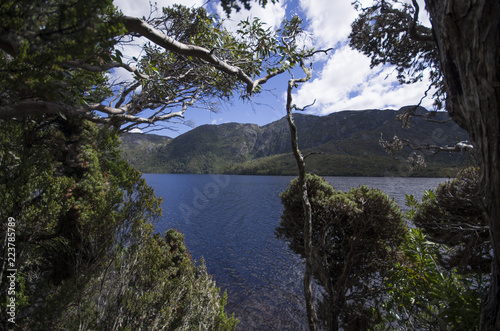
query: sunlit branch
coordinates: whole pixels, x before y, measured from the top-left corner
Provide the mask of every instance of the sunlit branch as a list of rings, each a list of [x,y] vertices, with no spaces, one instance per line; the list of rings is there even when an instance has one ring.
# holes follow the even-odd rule
[[[288,82],[286,107],[288,124],[289,123],[292,148],[299,172],[299,179],[302,204],[304,212],[304,247],[306,263],[303,283],[309,329],[313,331],[317,330],[318,324],[318,319],[314,304],[314,298],[311,287],[314,264],[314,255],[312,241],[312,209],[307,190],[305,164],[304,158],[301,153],[298,146],[298,139],[297,128],[293,120],[292,110],[296,107],[292,102],[293,101],[292,94],[293,89],[297,84],[306,82],[312,78],[312,74],[310,69],[306,67],[301,58],[300,65],[305,74],[303,78],[295,79],[291,78]]]
[[[460,152],[474,150],[474,146],[467,141],[463,141],[459,142],[452,146],[441,146],[429,144],[423,144],[418,146],[414,145],[407,139],[402,139],[396,136],[394,136],[392,141],[388,141],[384,140],[382,134],[379,140],[380,145],[385,149],[387,153],[392,154],[400,150],[405,146],[417,151],[424,150],[431,150],[435,153],[443,151],[448,152]]]
[[[136,33],[148,39],[157,45],[175,53],[195,57],[212,65],[224,72],[231,75],[237,76],[240,81],[244,82],[247,86],[247,92],[251,94],[255,87],[254,82],[242,69],[231,65],[215,56],[212,51],[206,48],[195,45],[185,44],[178,41],[168,36],[143,20],[138,18],[126,16],[124,19],[124,25],[130,33]]]
[[[125,101],[127,96],[131,93],[135,91],[138,87],[142,85],[142,83],[143,82],[139,81],[137,82],[126,89],[122,90],[120,94],[120,98],[116,104],[115,103],[115,107],[120,107]]]
[[[292,106],[293,109],[300,111],[304,111],[308,108],[314,105],[316,101],[316,98],[312,103],[303,107],[297,107],[294,103]]]
[[[77,61],[69,61],[65,63],[65,64],[71,67],[78,68],[88,71],[93,72],[104,72],[114,68],[123,68],[130,72],[135,74],[138,77],[142,79],[149,79],[149,76],[139,72],[138,68],[135,66],[117,62],[106,63],[102,65],[92,65],[84,63]]]

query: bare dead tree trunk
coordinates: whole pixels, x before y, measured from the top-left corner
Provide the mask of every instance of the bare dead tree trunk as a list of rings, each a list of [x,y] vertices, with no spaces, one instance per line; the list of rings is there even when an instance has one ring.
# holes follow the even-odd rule
[[[292,115],[292,111],[298,108],[292,102],[292,94],[293,88],[297,86],[297,83],[302,83],[308,81],[311,77],[311,72],[301,61],[301,66],[307,76],[299,79],[290,79],[288,82],[286,111],[287,109],[287,119],[289,124],[291,137],[292,148],[297,164],[299,172],[299,183],[301,188],[302,202],[304,210],[304,245],[306,264],[305,262],[304,283],[304,293],[306,305],[309,329],[313,331],[317,330],[318,321],[314,303],[314,299],[312,291],[313,260],[312,239],[312,208],[308,196],[306,179],[305,162],[303,157],[298,147],[298,140],[297,129],[294,123]]]
[[[496,0],[425,0],[430,15],[434,33],[439,52],[439,58],[447,93],[447,108],[452,118],[468,132],[474,145],[480,152],[480,165],[482,176],[482,186],[486,200],[484,204],[489,224],[494,257],[492,265],[491,285],[482,310],[480,326],[480,330],[500,330],[500,168],[499,164],[500,160],[500,2]]]

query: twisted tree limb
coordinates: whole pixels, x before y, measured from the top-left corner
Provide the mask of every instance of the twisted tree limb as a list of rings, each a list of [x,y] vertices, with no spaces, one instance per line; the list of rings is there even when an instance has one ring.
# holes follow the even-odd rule
[[[299,183],[301,188],[302,202],[304,210],[304,239],[305,257],[306,261],[304,277],[304,293],[306,305],[309,329],[313,331],[318,329],[318,320],[314,304],[314,299],[312,291],[313,261],[312,238],[312,208],[308,196],[306,178],[305,163],[304,158],[301,153],[298,146],[298,141],[297,128],[293,122],[292,111],[297,108],[292,102],[292,93],[293,89],[297,84],[306,82],[312,77],[311,70],[305,66],[302,60],[300,64],[306,76],[299,79],[290,79],[288,82],[286,111],[287,109],[287,119],[289,124],[291,137],[292,148],[297,164],[299,172]]]
[[[171,37],[170,37],[143,20],[135,17],[126,16],[123,18],[124,24],[129,33],[135,33],[150,40],[157,45],[175,53],[194,57],[202,60],[212,65],[223,72],[228,74],[237,76],[240,81],[244,82],[247,86],[247,92],[251,93],[257,84],[240,68],[231,65],[218,58],[211,50],[200,46],[187,44],[178,41]]]

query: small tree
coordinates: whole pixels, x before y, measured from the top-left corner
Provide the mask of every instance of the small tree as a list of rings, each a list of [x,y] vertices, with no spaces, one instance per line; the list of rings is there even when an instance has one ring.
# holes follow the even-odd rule
[[[427,191],[423,198],[421,203],[418,203],[410,196],[408,204],[414,209],[410,219],[415,225],[422,229],[431,241],[450,247],[448,254],[441,256],[440,261],[443,266],[449,269],[456,268],[461,274],[478,273],[489,274],[492,257],[491,252],[491,245],[488,226],[483,205],[484,198],[480,192],[480,182],[477,168],[467,168],[459,173],[455,179],[439,185],[435,192]]]
[[[384,286],[383,280],[397,255],[397,247],[401,242],[406,229],[400,210],[394,201],[380,191],[363,186],[346,192],[336,191],[320,177],[309,174],[306,178],[308,193],[312,208],[313,273],[315,278],[324,288],[326,293],[320,305],[320,316],[329,330],[336,330],[340,327],[356,329],[363,329],[374,323],[369,306],[379,303]],[[304,214],[301,208],[298,181],[294,180],[281,196],[284,209],[280,225],[277,229],[277,235],[288,240],[291,249],[304,257],[303,232],[303,220]]]

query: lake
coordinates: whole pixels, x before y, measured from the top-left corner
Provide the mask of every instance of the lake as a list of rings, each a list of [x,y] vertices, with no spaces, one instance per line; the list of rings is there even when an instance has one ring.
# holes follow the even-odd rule
[[[222,290],[228,291],[228,304],[225,309],[230,313],[234,312],[240,320],[239,330],[308,330],[302,288],[303,262],[301,258],[290,251],[285,241],[277,239],[274,232],[279,223],[282,210],[279,195],[294,177],[284,176],[181,175],[173,174],[144,174],[144,178],[155,190],[156,195],[163,197],[163,217],[156,225],[156,231],[161,233],[170,228],[175,228],[185,234],[186,245],[195,260],[205,259],[208,271]],[[405,194],[413,194],[419,200],[426,189],[435,189],[438,184],[447,180],[443,178],[356,177],[324,177],[335,189],[345,191],[352,187],[363,185],[380,189],[394,199],[404,209]],[[320,295],[317,288],[316,295]]]

